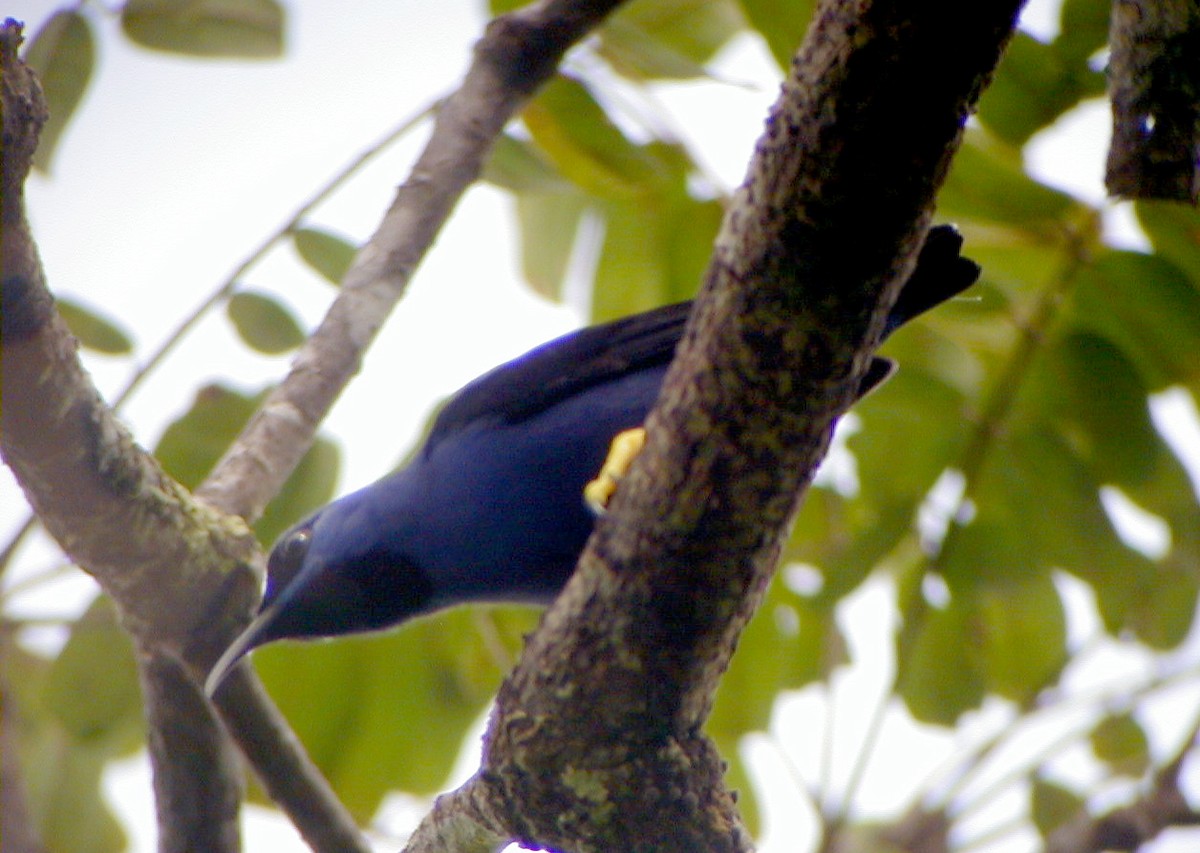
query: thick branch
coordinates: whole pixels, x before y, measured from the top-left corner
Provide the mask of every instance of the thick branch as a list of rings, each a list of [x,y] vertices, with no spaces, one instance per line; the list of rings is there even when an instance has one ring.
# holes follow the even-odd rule
[[[648,445],[625,480],[567,589],[547,614],[501,694],[487,735],[484,766],[472,784],[485,786],[498,827],[518,840],[564,849],[742,850],[750,846],[724,784],[720,756],[701,732],[719,676],[774,570],[781,542],[837,420],[850,402],[898,288],[910,268],[963,125],[1013,28],[1019,2],[999,0],[976,4],[966,16],[957,2],[823,2],[760,140],[747,178],[726,216],[701,296],[658,406],[648,421]]]

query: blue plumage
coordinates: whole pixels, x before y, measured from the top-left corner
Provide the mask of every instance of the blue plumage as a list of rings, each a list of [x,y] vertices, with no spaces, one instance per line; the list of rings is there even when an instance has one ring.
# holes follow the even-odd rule
[[[470,601],[550,601],[567,581],[595,521],[582,499],[583,486],[599,472],[615,434],[641,424],[654,403],[691,307],[687,302],[566,335],[488,373],[463,388],[442,410],[422,450],[407,467],[324,507],[280,537],[269,558],[267,587],[260,613],[217,663],[207,683],[211,693],[227,670],[249,650],[276,639],[327,636],[383,628],[436,609]],[[886,332],[967,288],[979,274],[976,264],[960,256],[961,238],[952,227],[931,229],[916,269],[902,290],[888,321]],[[877,358],[863,383],[862,394],[887,377],[891,363]]]

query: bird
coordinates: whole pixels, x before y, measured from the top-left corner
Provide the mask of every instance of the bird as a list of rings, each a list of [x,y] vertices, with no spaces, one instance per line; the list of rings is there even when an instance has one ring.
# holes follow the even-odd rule
[[[408,465],[317,510],[281,535],[268,556],[266,585],[259,612],[216,662],[205,683],[212,696],[228,673],[252,649],[280,639],[312,639],[383,629],[440,609],[471,602],[549,603],[567,582],[614,482],[596,483],[614,437],[640,427],[656,399],[692,305],[683,302],[566,334],[480,376],[452,396],[437,416],[426,440]],[[885,336],[912,318],[958,294],[977,281],[979,266],[960,254],[963,238],[952,225],[932,228],[885,324]],[[886,379],[894,367],[889,360],[875,356],[858,390],[858,398]]]

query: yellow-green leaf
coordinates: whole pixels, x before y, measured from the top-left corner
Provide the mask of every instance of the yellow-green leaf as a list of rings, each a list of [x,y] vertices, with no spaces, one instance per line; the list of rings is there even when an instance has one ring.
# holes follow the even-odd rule
[[[324,230],[309,228],[299,228],[292,233],[292,239],[298,254],[305,263],[326,280],[335,285],[339,285],[352,264],[359,249],[348,240]]]
[[[130,353],[134,346],[129,336],[115,321],[101,315],[93,309],[64,298],[58,298],[55,303],[60,314],[82,346],[95,351],[111,355],[122,355]]]
[[[33,159],[34,167],[49,173],[54,155],[63,133],[84,95],[95,66],[95,44],[90,24],[84,16],[74,11],[58,11],[37,32],[27,48],[25,60],[41,82],[50,116],[41,131],[38,146]]]
[[[304,332],[289,311],[273,298],[261,293],[244,291],[232,295],[227,304],[227,314],[244,342],[255,350],[267,354],[279,354],[294,349],[305,341]]]
[[[1093,730],[1089,738],[1096,757],[1107,765],[1114,773],[1137,777],[1142,775],[1150,765],[1149,743],[1145,731],[1132,715],[1124,713],[1105,717]]]
[[[1031,817],[1040,835],[1045,838],[1058,827],[1079,815],[1085,806],[1085,801],[1078,793],[1058,784],[1037,776],[1033,781],[1031,788]]]
[[[275,0],[128,0],[121,12],[121,26],[130,39],[144,47],[167,52],[209,57],[248,59],[277,58],[283,54],[284,10]]]

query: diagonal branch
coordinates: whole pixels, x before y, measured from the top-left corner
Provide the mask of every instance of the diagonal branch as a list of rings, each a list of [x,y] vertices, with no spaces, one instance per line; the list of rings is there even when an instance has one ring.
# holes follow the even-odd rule
[[[726,215],[695,312],[648,427],[647,444],[594,535],[574,577],[545,618],[498,697],[479,774],[452,799],[489,830],[526,843],[578,851],[628,849],[733,851],[750,848],[714,746],[700,731],[737,637],[762,597],[802,493],[826,449],[833,424],[849,404],[932,214],[933,199],[959,141],[961,129],[1016,23],[1018,0],[987,0],[964,14],[959,3],[827,0],[821,6],[759,141],[748,175]],[[420,827],[409,849],[427,850],[433,819]]]
[[[552,74],[565,51],[618,5],[618,0],[548,0],[494,21],[477,47],[475,60],[460,90],[442,107],[429,144],[375,236],[360,253],[324,323],[301,353],[294,368],[193,499],[158,468],[105,407],[79,364],[73,340],[55,312],[23,210],[23,182],[45,112],[35,80],[16,60],[20,25],[7,23],[4,32],[4,407],[0,435],[3,452],[49,532],[113,597],[141,649],[143,685],[150,703],[151,745],[163,823],[188,817],[170,804],[211,813],[220,825],[203,828],[204,837],[164,836],[164,849],[186,849],[197,844],[236,849],[229,793],[238,789],[219,729],[200,710],[191,694],[219,648],[246,618],[256,596],[255,545],[243,521],[256,518],[309,446],[317,424],[356,369],[360,359],[463,190],[477,177],[494,138],[529,95]],[[252,673],[244,671],[220,704],[227,722],[271,790],[317,849],[363,849],[356,830],[263,694]],[[182,748],[217,775],[199,789],[174,764]]]

